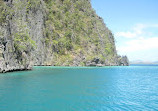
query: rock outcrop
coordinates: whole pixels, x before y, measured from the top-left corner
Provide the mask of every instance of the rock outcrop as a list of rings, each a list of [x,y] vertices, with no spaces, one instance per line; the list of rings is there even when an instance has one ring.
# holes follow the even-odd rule
[[[119,61],[119,66],[129,66],[129,61],[127,57],[128,56],[121,56],[123,57],[120,56],[118,57]]]
[[[121,60],[118,56],[116,51],[114,38],[111,32],[106,26],[101,17],[97,16],[95,12],[92,8],[89,0],[81,0],[77,1],[71,0],[0,0],[0,72],[31,69],[35,65],[39,65],[70,66],[97,66],[120,65],[128,65],[128,61],[127,57],[122,57]]]

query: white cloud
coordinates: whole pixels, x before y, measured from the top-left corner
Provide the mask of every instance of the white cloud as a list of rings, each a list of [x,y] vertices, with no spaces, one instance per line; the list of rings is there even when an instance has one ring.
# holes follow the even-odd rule
[[[147,34],[146,33],[144,30],[144,29],[151,28],[158,28],[158,24],[137,24],[135,25],[134,25],[132,29],[129,30],[131,31],[122,32],[118,32],[114,34],[116,38],[117,37],[129,38],[133,39],[131,38],[136,38],[143,35],[143,34]]]
[[[138,24],[136,25],[128,31],[124,32],[118,32],[115,34],[116,38],[117,39],[122,41],[117,41],[117,47],[118,53],[122,55],[126,55],[130,57],[129,58],[133,60],[138,60],[136,59],[141,58],[145,60],[153,60],[157,58],[158,58],[158,35],[154,33],[158,28],[158,24],[147,24],[149,25],[143,24]],[[149,29],[150,31],[147,30]],[[125,38],[127,39],[124,39]]]
[[[131,38],[136,37],[136,34],[131,32],[118,32],[114,35],[117,37],[122,37]]]
[[[139,35],[143,33],[143,29],[147,28],[148,26],[144,24],[136,24],[133,28],[134,33],[137,35]]]
[[[151,37],[149,38],[141,38],[134,40],[130,40],[125,43],[125,46],[118,47],[118,51],[121,53],[125,53],[138,51],[149,50],[153,49],[157,49],[158,52],[158,37]]]
[[[118,32],[114,35],[117,37],[122,37],[129,38],[133,38],[137,37],[143,33],[143,29],[147,27],[146,25],[142,24],[137,24],[130,30],[132,31],[122,32]]]
[[[158,24],[152,24],[148,25],[148,27],[153,27],[158,28]]]
[[[150,37],[152,38],[148,38],[144,39],[146,38],[136,40],[132,40],[125,42],[124,46],[117,47],[118,53],[121,55],[127,55],[130,61],[139,60],[152,62],[153,61],[158,61],[158,37]]]

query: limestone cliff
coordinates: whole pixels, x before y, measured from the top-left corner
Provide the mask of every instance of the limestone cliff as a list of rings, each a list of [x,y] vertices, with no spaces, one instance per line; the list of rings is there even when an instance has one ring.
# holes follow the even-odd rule
[[[92,8],[89,0],[0,0],[0,72],[4,72],[9,71],[30,69],[33,65],[44,65],[67,66],[95,66],[118,65],[128,65],[128,59],[123,59],[118,56],[116,51],[114,38],[111,32],[106,26],[101,17],[97,16],[95,12]]]

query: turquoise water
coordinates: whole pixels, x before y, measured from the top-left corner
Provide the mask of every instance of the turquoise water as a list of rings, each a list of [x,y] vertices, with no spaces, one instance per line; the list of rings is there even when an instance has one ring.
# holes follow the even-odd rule
[[[16,72],[4,74],[0,74],[0,111],[158,111],[158,66],[130,66],[128,67],[113,67],[91,68],[82,68],[54,67],[34,67],[34,71],[28,71]]]

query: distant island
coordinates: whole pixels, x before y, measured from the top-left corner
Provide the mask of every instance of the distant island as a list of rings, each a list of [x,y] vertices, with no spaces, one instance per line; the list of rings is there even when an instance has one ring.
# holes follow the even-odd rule
[[[130,64],[158,64],[158,61],[152,61],[154,62],[148,61],[136,60],[134,61],[130,61]]]
[[[111,31],[105,25],[102,18],[98,16],[94,10],[91,5],[90,0],[40,0],[0,0],[0,72],[3,72],[19,70],[25,70],[30,69],[34,66],[115,66],[122,65],[124,66],[129,65],[128,58],[125,56],[122,57],[118,55],[116,50],[114,37]]]

